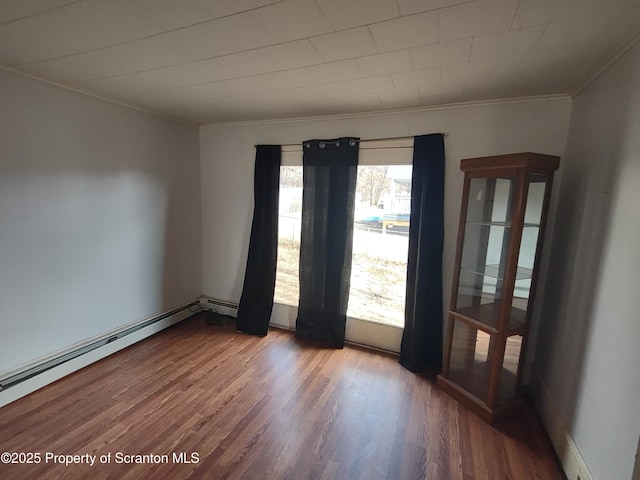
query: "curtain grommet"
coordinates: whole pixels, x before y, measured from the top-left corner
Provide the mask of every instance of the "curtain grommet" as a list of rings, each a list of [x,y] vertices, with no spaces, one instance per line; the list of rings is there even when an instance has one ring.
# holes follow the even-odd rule
[[[320,142],[319,145],[320,148],[325,148],[325,142]]]

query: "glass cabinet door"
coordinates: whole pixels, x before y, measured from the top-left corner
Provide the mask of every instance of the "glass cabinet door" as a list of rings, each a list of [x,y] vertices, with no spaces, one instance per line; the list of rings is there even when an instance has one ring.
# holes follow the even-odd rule
[[[503,295],[503,282],[511,229],[511,215],[516,185],[516,178],[471,178],[470,183],[463,246],[455,307],[455,311],[486,324],[494,328]]]
[[[528,188],[523,229],[518,258],[516,278],[513,296],[513,308],[526,313],[529,305],[531,282],[537,249],[545,196],[547,185],[547,180],[545,176],[536,174],[528,176]]]
[[[489,394],[492,358],[495,348],[500,307],[503,300],[503,283],[511,234],[511,220],[517,182],[515,178],[470,178],[460,267],[454,311],[487,327],[486,331],[458,318],[452,318],[451,347],[449,361],[449,378],[479,399],[486,401]]]

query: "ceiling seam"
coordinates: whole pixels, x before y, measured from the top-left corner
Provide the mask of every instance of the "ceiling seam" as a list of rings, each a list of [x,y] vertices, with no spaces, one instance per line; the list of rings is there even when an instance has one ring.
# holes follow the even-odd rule
[[[318,3],[317,0],[311,0],[321,14],[324,19],[331,28],[332,29],[332,33],[334,33],[337,31],[328,18]],[[311,37],[306,37],[309,38]]]
[[[548,23],[544,26],[544,30],[540,36],[535,43],[531,51],[534,52],[536,51],[543,38],[544,38],[551,24],[552,23]],[[534,26],[532,27],[526,27],[529,28],[537,28]]]
[[[325,58],[317,49],[313,43],[308,39],[301,39],[276,45],[272,45],[219,56],[185,62],[179,64],[175,64],[127,73],[98,77],[87,78],[79,80],[75,80],[72,82],[88,82],[98,80],[116,78],[145,73],[153,72],[159,70],[214,60],[218,60],[237,55],[285,44],[299,42],[306,40],[318,54],[321,59]],[[353,57],[330,61],[324,60],[323,62],[271,71],[250,75],[240,75],[211,81],[207,81],[194,84],[190,84],[144,91],[153,91],[176,88],[181,88],[187,86],[197,86],[229,80],[246,78],[268,74],[288,71],[322,65],[336,63],[348,60],[355,60],[361,58],[373,57],[378,55],[395,53],[419,47],[410,47],[408,48],[401,48],[385,52]],[[412,61],[413,71],[422,69],[415,69]],[[436,44],[421,45],[423,46],[438,45]]]
[[[12,64],[16,66],[25,66],[70,58],[77,56],[89,54],[137,42],[187,29],[205,24],[214,22],[218,20],[248,13],[274,5],[288,0],[281,0],[276,3],[264,6],[254,8],[219,17],[214,18],[169,30],[158,33],[148,35],[125,41],[111,44],[89,50],[47,58],[39,60]],[[168,65],[162,68],[215,59],[230,55],[238,54],[275,46],[283,45],[294,42],[304,40],[309,40],[320,37],[366,27],[379,54],[380,52],[372,34],[368,27],[379,24],[401,18],[406,18],[427,13],[442,10],[438,9],[421,12],[405,16],[399,16],[362,25],[355,26],[343,29],[335,29],[329,21],[333,32],[305,37],[283,42],[279,42],[275,39],[274,43],[270,44],[229,53],[213,56],[191,61]],[[321,13],[326,17],[320,8]]]
[[[511,20],[509,26],[509,30],[513,30],[515,20],[517,19],[522,7],[522,0],[519,0],[518,3],[517,7]]]
[[[231,53],[226,53],[214,56],[178,63],[174,63],[167,65],[131,72],[113,75],[72,80],[75,82],[84,82],[102,79],[114,78],[159,70],[202,62],[221,59],[228,57],[280,46],[291,44],[298,42],[307,41],[324,61],[324,62],[304,66],[320,65],[324,63],[332,63],[341,60],[331,61],[326,60],[316,47],[311,40],[328,34],[322,34],[279,43],[274,43],[267,45],[241,50]],[[104,48],[100,48],[92,51],[70,55],[69,56],[31,62],[11,64],[16,67],[21,67],[58,60],[57,59],[97,52]],[[331,33],[338,33],[363,28],[363,26],[359,26]],[[376,47],[377,54],[380,54],[374,39],[369,30],[369,34]],[[391,53],[408,49],[402,48],[383,53]],[[372,56],[376,54],[365,55],[365,57]],[[132,43],[138,40],[136,40],[126,43]],[[361,57],[350,57],[353,59]],[[342,60],[349,60],[348,57]],[[264,72],[268,74],[274,72]],[[242,78],[240,77],[230,77],[233,78]],[[294,67],[298,69],[303,67]],[[364,26],[368,29],[368,25]]]
[[[141,93],[149,93],[176,90],[185,88],[198,87],[226,82],[231,82],[235,80],[242,80],[251,78],[290,72],[303,69],[309,71],[309,68],[348,61],[353,61],[362,74],[362,78],[372,78],[390,76],[399,73],[419,72],[425,70],[441,69],[441,66],[435,66],[389,73],[367,77],[358,66],[356,59],[366,57],[356,57],[342,60],[314,64],[274,71],[251,75],[245,75],[217,80],[183,85],[145,90],[133,90],[125,92],[130,94]],[[318,83],[296,87],[286,87],[281,90],[286,90],[290,88],[305,88],[309,86],[337,84],[346,80],[327,81],[317,80]],[[224,95],[221,97],[231,97],[243,95],[244,94],[235,94],[231,95]],[[460,62],[452,65],[458,65],[463,64],[466,62]],[[370,56],[382,55],[378,53]],[[399,90],[394,84],[394,89]],[[393,52],[401,51],[406,49],[402,49]],[[277,88],[270,91],[277,91]],[[115,78],[113,77],[103,77],[106,78]],[[121,76],[128,76],[126,74]]]
[[[48,58],[40,60],[14,64],[17,66],[29,65],[51,61],[59,60],[76,56],[94,53],[112,48],[121,46],[180,31],[240,15],[247,14],[251,14],[251,12],[287,1],[288,0],[279,0],[271,4],[253,8],[217,17],[210,18],[202,21],[152,34],[143,36],[120,42],[118,42],[92,49]],[[268,36],[272,38],[274,43],[257,48],[264,48],[269,46],[278,45],[278,41],[266,32]],[[78,0],[78,3],[86,0]],[[208,57],[208,59],[217,57]],[[255,18],[251,16],[254,20]]]
[[[31,18],[58,10],[63,9],[72,5],[80,3],[87,0],[75,0],[68,3],[51,8],[47,10],[40,11],[20,17],[4,21],[5,22],[0,22],[0,27],[21,21]]]

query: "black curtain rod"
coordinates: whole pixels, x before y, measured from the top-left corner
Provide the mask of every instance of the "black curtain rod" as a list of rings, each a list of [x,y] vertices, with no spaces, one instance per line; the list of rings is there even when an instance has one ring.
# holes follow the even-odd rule
[[[415,138],[412,136],[408,136],[404,137],[391,137],[370,139],[350,140],[355,143],[370,142],[379,141],[402,140],[409,140]],[[302,141],[301,143],[289,144],[281,144],[280,147],[296,147],[300,146],[301,147],[307,143]],[[337,140],[335,141],[324,141],[324,144],[336,144]],[[448,131],[441,134],[446,137],[448,135]],[[256,144],[255,147],[259,146],[261,144]]]

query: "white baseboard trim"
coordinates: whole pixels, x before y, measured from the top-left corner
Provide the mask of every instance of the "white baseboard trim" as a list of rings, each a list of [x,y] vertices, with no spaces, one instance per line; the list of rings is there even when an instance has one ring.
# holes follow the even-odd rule
[[[87,352],[53,367],[0,391],[0,408],[68,375],[110,355],[169,327],[191,316],[193,312],[189,308],[185,309],[166,317]],[[123,332],[133,327],[131,323],[118,330]],[[149,318],[135,323],[139,325],[149,321]],[[153,315],[153,318],[161,317],[165,314]]]
[[[540,416],[545,429],[549,436],[554,449],[560,461],[565,474],[568,480],[595,480],[590,471],[578,447],[570,433],[555,403],[551,397],[548,388],[537,373],[534,371],[531,376],[531,383],[530,388],[536,408]]]

